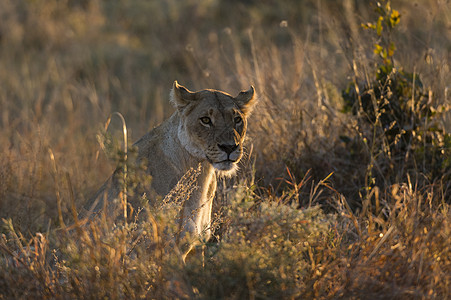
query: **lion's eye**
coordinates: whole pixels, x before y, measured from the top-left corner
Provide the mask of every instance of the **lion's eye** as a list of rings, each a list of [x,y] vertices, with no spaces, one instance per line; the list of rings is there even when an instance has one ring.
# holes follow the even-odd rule
[[[211,125],[211,119],[208,117],[204,117],[200,118],[200,120],[203,124],[207,125]]]
[[[239,116],[235,117],[234,120],[235,124],[238,124],[242,122],[242,118]]]

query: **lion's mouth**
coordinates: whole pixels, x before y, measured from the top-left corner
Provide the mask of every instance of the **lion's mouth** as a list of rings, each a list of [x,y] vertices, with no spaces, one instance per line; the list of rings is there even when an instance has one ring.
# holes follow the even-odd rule
[[[234,163],[237,161],[235,160],[227,159],[225,160],[223,160],[215,163]]]
[[[218,161],[213,161],[213,159],[212,159],[207,155],[205,156],[208,162],[212,164],[216,164],[229,163],[236,163],[237,161],[238,160],[233,160],[229,158],[228,158],[224,160]]]
[[[209,163],[212,164],[215,169],[219,171],[232,172],[230,171],[234,172],[237,168],[237,164],[239,160],[234,160],[229,157],[226,159],[219,161],[214,161],[207,155],[206,154],[206,158]]]
[[[212,164],[215,169],[222,171],[229,171],[235,169],[237,161],[233,161],[233,160],[228,159],[226,160],[225,160],[217,162],[213,162]]]

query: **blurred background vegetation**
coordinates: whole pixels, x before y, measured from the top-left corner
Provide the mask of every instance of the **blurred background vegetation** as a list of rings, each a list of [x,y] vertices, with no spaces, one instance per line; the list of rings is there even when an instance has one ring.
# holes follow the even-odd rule
[[[224,90],[234,94],[252,84],[256,86],[260,100],[259,108],[251,121],[250,131],[258,181],[264,185],[278,185],[276,178],[284,177],[286,165],[300,178],[311,167],[317,181],[334,171],[340,192],[355,195],[363,183],[354,184],[361,175],[358,164],[366,165],[367,161],[351,160],[339,137],[354,129],[352,116],[341,113],[345,105],[340,94],[355,77],[372,77],[377,67],[377,58],[373,51],[375,38],[360,26],[375,19],[376,1],[328,1],[324,0],[284,1],[142,1],[138,0],[88,1],[69,0],[61,1],[14,1],[2,0],[0,4],[0,81],[2,85],[0,93],[1,167],[0,213],[3,217],[29,209],[36,215],[35,206],[39,206],[39,217],[52,216],[55,202],[48,148],[52,148],[60,172],[69,172],[80,198],[87,197],[110,173],[112,166],[97,155],[99,148],[95,138],[110,113],[117,111],[124,114],[132,142],[173,113],[167,99],[172,82],[177,80],[192,89],[213,88]],[[393,39],[396,43],[396,64],[420,75],[424,86],[433,93],[435,105],[449,103],[449,89],[451,45],[450,18],[451,9],[447,1],[396,1],[392,4],[400,12],[402,19]],[[450,131],[450,117],[445,114],[442,119],[443,127]]]
[[[423,191],[434,187],[433,197],[437,203],[449,202],[451,192],[450,177],[451,117],[447,108],[451,101],[451,4],[444,0],[394,0],[390,5],[400,13],[401,20],[395,29],[380,36],[360,25],[378,20],[377,1],[289,0],[209,0],[161,1],[127,0],[0,0],[0,218],[12,218],[17,230],[27,235],[59,227],[57,198],[62,199],[62,214],[70,219],[71,192],[78,206],[91,196],[111,173],[115,166],[100,149],[97,139],[109,115],[116,110],[125,117],[132,142],[173,113],[173,109],[167,99],[174,79],[193,90],[212,88],[235,94],[253,84],[256,88],[260,102],[249,123],[248,158],[243,164],[239,176],[226,186],[242,184],[255,190],[255,199],[287,199],[302,208],[320,203],[329,212],[337,209],[336,195],[343,195],[353,211],[368,211],[368,205],[377,204],[375,193],[385,195],[387,203],[398,198],[390,190],[393,185],[408,183]],[[394,151],[399,133],[391,134],[377,121],[380,108],[362,107],[360,111],[374,117],[369,121],[357,113],[355,102],[379,85],[386,86],[377,72],[383,63],[374,47],[384,38],[394,42],[396,51],[392,58],[395,69],[405,71],[412,79],[404,79],[406,101],[419,95],[426,99],[428,115],[420,120],[416,127],[404,128],[412,136],[424,136],[422,141],[407,140],[408,146]],[[226,204],[232,190],[224,188],[218,192],[217,203]],[[120,123],[113,119],[111,133],[120,136]],[[323,182],[324,192],[315,194],[313,188]],[[418,86],[414,78],[421,78],[421,91],[417,92]],[[379,99],[385,99],[385,92],[379,87]],[[304,178],[307,183],[293,189]],[[327,183],[321,181],[333,172]],[[427,144],[435,148],[420,147]]]

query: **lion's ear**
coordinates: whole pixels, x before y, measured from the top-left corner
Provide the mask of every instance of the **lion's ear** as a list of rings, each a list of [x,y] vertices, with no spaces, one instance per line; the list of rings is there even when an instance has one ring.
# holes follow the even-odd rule
[[[170,101],[173,105],[173,106],[179,110],[180,110],[187,106],[191,101],[195,100],[195,94],[197,93],[189,91],[188,89],[181,85],[179,85],[177,81],[174,81],[172,91],[171,89],[170,97]]]
[[[240,108],[243,113],[248,114],[252,111],[253,108],[257,101],[255,94],[255,90],[253,86],[251,86],[249,90],[245,91],[241,91],[235,99],[235,100],[237,104]]]

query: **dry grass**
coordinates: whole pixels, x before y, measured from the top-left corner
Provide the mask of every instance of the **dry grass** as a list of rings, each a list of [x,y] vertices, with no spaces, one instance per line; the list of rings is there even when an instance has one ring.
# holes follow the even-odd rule
[[[152,1],[48,0],[44,1],[0,0],[0,217],[4,219],[0,240],[0,299],[35,298],[263,298],[446,299],[451,297],[450,216],[451,175],[449,169],[428,168],[426,159],[416,158],[408,170],[395,169],[389,177],[380,175],[399,162],[370,149],[362,138],[372,136],[356,117],[343,112],[342,90],[353,80],[371,81],[378,63],[373,51],[375,38],[359,25],[377,18],[367,2],[315,0],[297,1]],[[238,177],[220,186],[215,205],[215,240],[203,242],[185,266],[170,239],[176,229],[177,204],[189,190],[182,187],[172,196],[174,200],[141,211],[139,221],[115,224],[107,215],[88,227],[80,227],[73,213],[107,178],[117,163],[101,150],[96,137],[104,136],[103,125],[112,112],[119,111],[125,118],[131,142],[173,113],[167,95],[174,79],[193,89],[215,88],[235,93],[253,83],[261,100],[250,122],[248,153]],[[444,1],[423,0],[415,2],[400,0],[391,4],[402,13],[399,30],[392,35],[397,47],[395,65],[420,76],[435,108],[450,103],[451,7]],[[451,116],[445,113],[436,120],[444,133],[451,132]],[[113,117],[108,132],[121,141],[122,124]],[[378,183],[368,186],[369,172],[380,169]],[[444,142],[442,158],[449,160],[450,147]],[[129,179],[137,181],[131,168]]]

